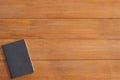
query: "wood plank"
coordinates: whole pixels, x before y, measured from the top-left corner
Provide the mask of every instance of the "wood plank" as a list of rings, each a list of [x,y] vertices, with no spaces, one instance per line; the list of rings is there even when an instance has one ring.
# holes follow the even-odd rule
[[[27,80],[27,79],[31,80],[35,79],[34,80],[42,79],[40,80],[119,80],[120,78],[120,61],[118,60],[119,61],[109,60],[84,60],[80,61],[33,61],[33,63],[35,71],[33,74],[26,75],[21,77],[16,78],[13,80]],[[0,76],[1,80],[11,80],[10,78],[10,74],[8,70],[6,62],[1,61],[0,64]]]
[[[58,0],[54,1],[54,0],[22,0],[11,0],[13,1],[5,0],[0,0],[0,18],[120,18],[120,10],[119,12],[120,6],[120,0]]]
[[[120,40],[77,40],[59,39],[61,40],[57,39],[26,39],[26,41],[28,45],[31,56],[32,59],[35,60],[33,59],[42,60],[47,60],[45,59],[50,60],[48,59],[53,60],[63,60],[63,59],[67,60],[76,59],[74,60],[79,59],[120,59]],[[0,46],[7,43],[16,41],[16,39],[0,39]],[[0,59],[3,60],[4,58],[4,56],[1,48],[0,55]]]
[[[120,19],[0,19],[0,39],[7,38],[9,39],[14,38],[20,38],[18,39],[25,38],[45,38],[54,39],[59,38],[59,39],[63,38],[70,39],[120,39]]]

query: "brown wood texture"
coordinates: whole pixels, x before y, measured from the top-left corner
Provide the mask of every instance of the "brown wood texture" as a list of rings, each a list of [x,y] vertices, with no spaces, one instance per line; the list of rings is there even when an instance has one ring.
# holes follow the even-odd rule
[[[120,10],[120,0],[0,0],[0,80],[120,80]],[[10,72],[9,72],[3,51],[1,47],[4,43],[5,44],[16,41],[21,39],[25,39],[27,43],[35,71],[33,74],[26,75],[13,79],[10,78]]]
[[[9,39],[14,38],[20,38],[18,39],[25,38],[34,38],[32,39],[39,38],[55,39],[57,38],[62,39],[60,38],[65,39],[65,38],[68,39],[120,39],[120,20],[118,19],[0,19],[0,27],[1,25],[0,32],[0,39],[4,39],[5,38]]]
[[[120,0],[18,0],[0,0],[0,18],[120,18],[120,11],[119,13],[120,5]]]
[[[31,59],[36,60],[65,60],[69,59],[67,60],[72,60],[72,59],[74,60],[89,59],[118,59],[116,60],[120,59],[120,41],[118,40],[76,40],[62,39],[58,40],[60,39],[26,39],[27,44],[29,48],[30,54],[31,52]],[[16,41],[18,39],[1,39],[0,42],[0,46],[2,46],[4,44]],[[3,54],[2,49],[1,48],[0,56],[0,60],[4,60],[4,58],[5,58]]]
[[[84,60],[80,61],[33,61],[34,69],[35,67],[35,72],[32,74],[27,75],[13,79],[14,80],[22,80],[20,79],[29,80],[27,79],[32,80],[52,80],[50,79],[55,80],[82,80],[80,79],[85,80],[119,80],[120,78],[119,73],[120,75],[120,61],[108,60]],[[10,77],[10,75],[7,67],[5,61],[2,61],[0,65],[1,68],[0,69],[1,75],[0,76],[1,80],[11,80]]]

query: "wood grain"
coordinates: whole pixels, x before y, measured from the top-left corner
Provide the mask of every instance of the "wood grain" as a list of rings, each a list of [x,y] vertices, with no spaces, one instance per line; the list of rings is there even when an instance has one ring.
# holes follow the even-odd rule
[[[120,75],[120,62],[118,59],[117,61],[111,60],[84,60],[82,61],[33,61],[34,69],[35,67],[35,72],[33,74],[25,75],[24,76],[13,79],[14,80],[39,80],[37,79],[44,80],[119,80],[120,78],[119,73]],[[6,62],[2,61],[1,63],[0,61],[0,71],[1,75],[0,76],[1,80],[11,80],[10,77],[7,66],[6,67]]]
[[[27,42],[31,57],[34,61],[34,59],[41,60],[70,60],[74,59],[72,60],[87,59],[120,59],[120,40],[76,40],[60,39],[61,40],[57,39],[26,39],[26,43]],[[4,43],[5,44],[16,41],[16,39],[1,39],[0,41],[0,45],[1,47]],[[1,48],[0,55],[0,59],[3,60],[4,58],[4,56]]]
[[[22,38],[31,38],[36,39],[40,38],[51,39],[57,39],[55,38],[64,39],[84,39],[108,39],[106,40],[113,39],[120,39],[120,19],[0,19],[0,39],[2,39],[7,38],[5,39],[17,38],[21,39]]]
[[[54,0],[56,1],[52,0],[20,0],[11,0],[13,1],[7,0],[0,0],[0,18],[120,18],[120,10],[119,12],[120,6],[120,0]]]
[[[120,10],[120,0],[0,0],[0,80],[120,80]],[[21,39],[25,39],[27,43],[32,61],[34,66],[35,72],[31,74],[23,76],[13,79],[10,78],[10,75],[2,48],[1,49],[2,45],[13,42]]]

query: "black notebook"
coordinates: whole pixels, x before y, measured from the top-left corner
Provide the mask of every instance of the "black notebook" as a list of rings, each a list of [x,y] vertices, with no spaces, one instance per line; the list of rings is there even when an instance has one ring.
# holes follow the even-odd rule
[[[5,54],[8,65],[9,70],[12,78],[13,78],[27,74],[32,73],[34,71],[33,68],[30,58],[28,50],[26,44],[24,40],[20,40],[18,41],[4,45],[2,46],[4,53]]]

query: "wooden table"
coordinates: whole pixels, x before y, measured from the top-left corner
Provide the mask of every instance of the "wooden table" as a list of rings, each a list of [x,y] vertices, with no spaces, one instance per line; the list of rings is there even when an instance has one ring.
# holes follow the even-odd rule
[[[120,80],[120,0],[0,0],[0,80],[11,80],[10,75],[5,58],[5,57],[1,48],[1,45],[11,42],[13,42],[21,39],[25,39],[28,45],[30,54],[31,56],[35,71],[33,74],[31,74],[16,78],[13,80]]]

